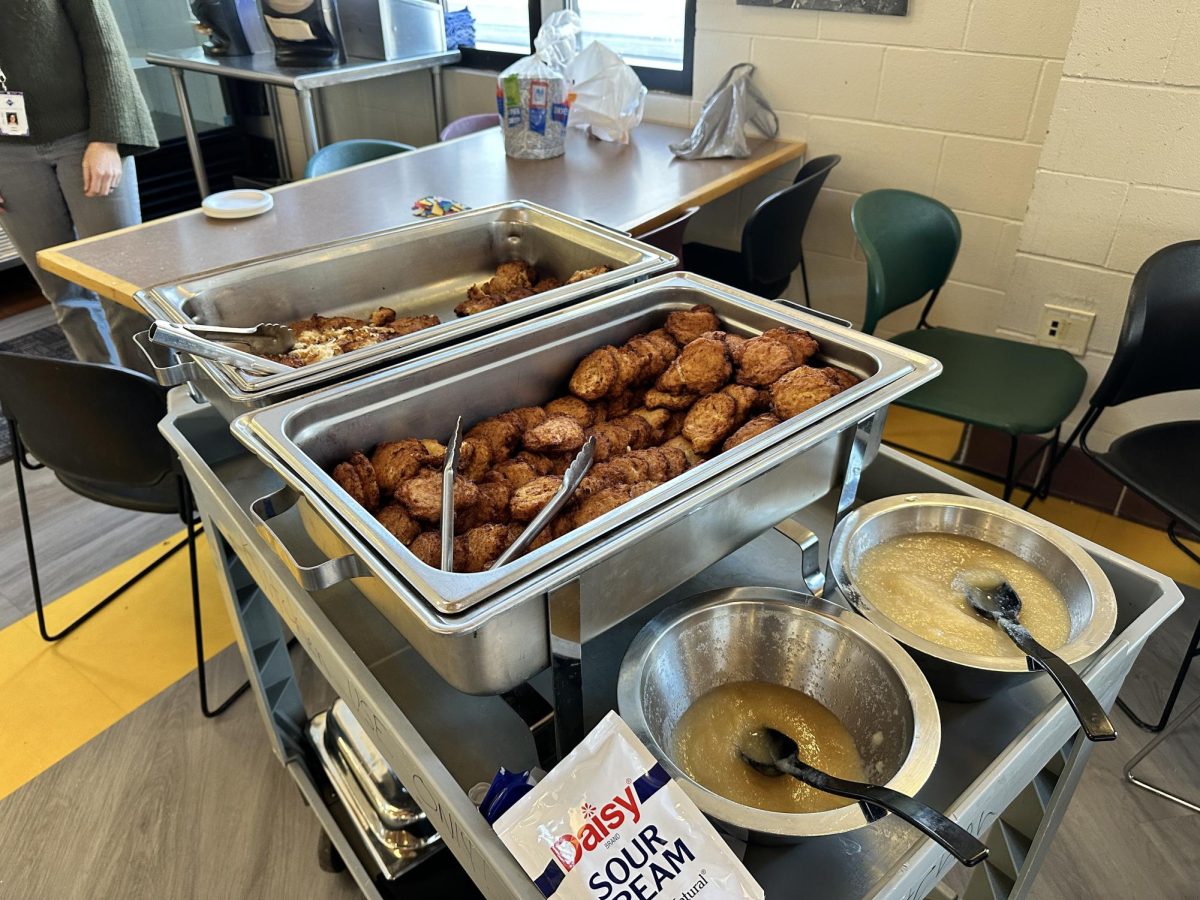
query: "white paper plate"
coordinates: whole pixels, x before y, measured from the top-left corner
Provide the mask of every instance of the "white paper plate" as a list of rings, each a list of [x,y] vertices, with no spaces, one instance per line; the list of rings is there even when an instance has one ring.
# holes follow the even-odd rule
[[[273,197],[264,191],[253,189],[237,189],[211,194],[202,201],[202,210],[208,216],[214,218],[229,219],[253,217],[273,209]]]

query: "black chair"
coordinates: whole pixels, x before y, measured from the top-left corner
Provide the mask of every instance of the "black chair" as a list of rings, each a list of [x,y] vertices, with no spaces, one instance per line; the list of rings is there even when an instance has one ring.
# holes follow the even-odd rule
[[[13,463],[39,631],[49,643],[66,637],[183,547],[188,548],[201,710],[207,718],[218,716],[250,686],[246,682],[215,710],[209,707],[198,582],[195,537],[198,531],[189,486],[174,452],[156,427],[167,411],[165,391],[146,375],[112,366],[52,359],[0,352],[0,400],[13,442]],[[179,515],[186,528],[186,537],[82,615],[55,632],[49,630],[41,591],[23,471],[49,467],[63,485],[76,493],[101,503],[130,510]]]
[[[648,232],[638,235],[637,239],[650,245],[666,251],[676,256],[679,261],[676,266],[677,270],[683,267],[683,258],[684,236],[688,225],[692,217],[699,211],[700,207],[694,206],[686,209],[676,218]]]
[[[803,234],[814,203],[829,173],[841,160],[840,155],[828,155],[808,161],[796,175],[793,185],[768,197],[759,204],[743,226],[741,252],[695,242],[684,245],[684,269],[774,300],[785,290],[795,269],[799,267],[802,278],[805,306],[811,306],[811,300],[802,245]]]
[[[1200,557],[1183,543],[1178,532],[1181,525],[1200,534],[1200,480],[1193,471],[1200,458],[1200,417],[1146,426],[1120,436],[1104,451],[1093,450],[1087,439],[1105,410],[1142,398],[1200,388],[1200,369],[1193,355],[1200,344],[1200,241],[1187,241],[1160,249],[1141,266],[1132,284],[1129,303],[1115,354],[1080,423],[1053,457],[1038,487],[1025,504],[1026,508],[1039,494],[1075,439],[1090,458],[1134,492],[1164,511],[1170,518],[1168,534],[1173,544],[1200,565]],[[1118,704],[1143,729],[1156,733],[1166,726],[1193,659],[1200,654],[1200,627],[1198,623],[1160,716],[1155,724],[1142,719],[1118,698]]]

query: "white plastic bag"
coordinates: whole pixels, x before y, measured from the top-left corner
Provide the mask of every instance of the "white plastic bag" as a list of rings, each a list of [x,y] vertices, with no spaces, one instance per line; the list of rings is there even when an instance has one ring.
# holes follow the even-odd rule
[[[767,137],[774,138],[778,133],[778,119],[766,100],[751,80],[755,67],[749,63],[741,63],[732,67],[705,101],[696,125],[687,140],[669,146],[676,157],[687,159],[726,157],[747,158],[750,154],[745,132],[748,125],[752,124]]]
[[[497,77],[497,108],[504,131],[506,153],[509,157],[528,159],[546,159],[562,155],[565,148],[565,133],[570,112],[565,67],[577,53],[581,30],[578,15],[569,9],[548,16],[535,41],[536,52],[513,63]]]
[[[575,10],[565,9],[553,13],[545,19],[534,42],[535,52],[545,63],[561,73],[579,52],[582,32],[581,20]]]
[[[581,744],[495,822],[496,832],[544,896],[571,900],[626,900],[696,896],[704,900],[762,900],[765,894],[710,823],[616,713],[611,711]]]
[[[647,91],[634,71],[618,54],[602,43],[593,41],[578,54],[566,67],[566,74],[571,83],[572,103],[572,125],[587,128],[590,134],[603,140],[628,144],[630,132],[642,122]]]

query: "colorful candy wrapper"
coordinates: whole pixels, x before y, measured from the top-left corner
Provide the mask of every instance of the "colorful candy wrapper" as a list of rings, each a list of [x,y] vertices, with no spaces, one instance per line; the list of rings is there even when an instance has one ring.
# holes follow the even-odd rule
[[[413,216],[426,218],[431,217],[439,217],[464,211],[469,208],[457,202],[444,197],[432,196],[426,196],[415,201],[412,207]]]

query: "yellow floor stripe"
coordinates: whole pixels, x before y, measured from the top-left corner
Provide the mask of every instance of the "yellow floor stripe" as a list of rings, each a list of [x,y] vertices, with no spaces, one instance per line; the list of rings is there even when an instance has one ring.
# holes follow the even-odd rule
[[[75,632],[53,645],[41,641],[33,614],[0,631],[0,799],[9,794],[195,669],[187,551],[182,550]],[[50,630],[71,619],[108,594],[182,537],[181,532],[53,602],[47,609]],[[207,655],[213,655],[233,642],[233,632],[215,581],[215,571],[203,536],[197,545]]]
[[[1137,561],[1182,583],[1200,587],[1200,569],[1172,544],[1164,531],[1114,516],[1092,507],[1055,497],[1033,503],[1030,512],[1070,531]],[[894,406],[889,411],[884,433],[884,439],[947,458],[956,450],[961,425],[921,411]],[[942,462],[922,458],[922,461],[982,490],[998,496],[1002,493],[1002,482],[971,473]],[[1013,502],[1019,505],[1027,496],[1027,492],[1017,491]],[[1188,545],[1200,553],[1200,545],[1188,541]]]

